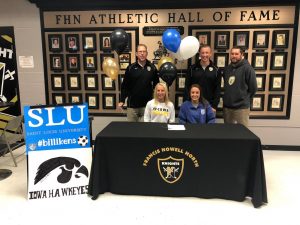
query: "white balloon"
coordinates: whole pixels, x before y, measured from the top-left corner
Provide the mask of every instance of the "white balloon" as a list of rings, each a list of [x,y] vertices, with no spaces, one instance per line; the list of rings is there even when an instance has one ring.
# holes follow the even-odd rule
[[[172,52],[171,53],[172,57],[177,59],[179,61],[183,61],[184,59],[180,54],[179,48],[178,51],[176,53]]]
[[[197,38],[193,36],[186,36],[181,42],[180,46],[178,50],[175,54],[180,55],[178,56],[182,58],[182,60],[185,60],[194,56],[198,51],[200,46],[199,42]],[[177,59],[179,60],[178,57]]]

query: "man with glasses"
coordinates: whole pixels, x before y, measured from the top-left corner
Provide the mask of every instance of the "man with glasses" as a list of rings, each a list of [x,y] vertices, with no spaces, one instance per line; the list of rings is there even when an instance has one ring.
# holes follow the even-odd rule
[[[145,107],[148,101],[152,99],[153,95],[153,90],[155,86],[159,81],[157,70],[155,66],[147,59],[148,52],[147,50],[147,46],[143,44],[139,44],[136,51],[137,61],[127,67],[125,74],[124,79],[121,85],[121,98],[119,104],[118,103],[119,108],[123,107],[126,97],[127,99],[127,119],[132,122],[143,121]]]

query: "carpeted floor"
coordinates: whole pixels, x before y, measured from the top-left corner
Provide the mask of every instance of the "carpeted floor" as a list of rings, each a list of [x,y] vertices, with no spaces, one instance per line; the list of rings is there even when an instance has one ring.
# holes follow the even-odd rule
[[[98,199],[94,201],[86,196],[78,199],[66,198],[62,199],[29,201],[26,200],[27,190],[27,173],[26,156],[24,154],[17,158],[18,167],[14,167],[11,159],[9,155],[0,158],[0,169],[8,169],[12,170],[12,175],[7,179],[0,181],[0,196],[1,212],[0,223],[4,225],[42,224],[45,225],[61,224],[72,225],[86,225],[87,223],[100,224],[120,224],[141,225],[145,224],[158,225],[166,224],[171,225],[189,225],[193,224],[206,225],[254,225],[272,225],[276,224],[295,225],[299,225],[300,191],[300,152],[294,151],[269,151],[263,151],[264,156],[268,195],[269,203],[257,209],[253,208],[249,198],[242,202],[218,199],[184,198],[155,197],[147,196],[125,196],[108,193],[100,195]],[[13,153],[19,154],[24,152],[24,145]]]

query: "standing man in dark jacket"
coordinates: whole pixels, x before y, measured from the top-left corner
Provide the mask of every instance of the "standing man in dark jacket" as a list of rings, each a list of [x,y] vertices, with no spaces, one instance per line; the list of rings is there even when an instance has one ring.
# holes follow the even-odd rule
[[[200,85],[202,87],[203,97],[210,103],[215,113],[219,102],[221,86],[221,75],[220,71],[213,63],[210,59],[212,53],[210,45],[201,45],[199,52],[199,56],[200,60],[190,67],[186,79],[185,87],[186,89],[185,93],[185,97],[188,98],[191,85],[196,84]]]
[[[136,51],[137,60],[136,62],[128,66],[125,73],[124,79],[121,86],[121,98],[118,106],[122,107],[127,97],[127,117],[128,121],[136,122],[143,120],[145,107],[148,101],[152,99],[153,95],[153,90],[155,86],[159,81],[157,70],[155,66],[147,59],[148,52],[147,51],[147,46],[143,44],[139,44],[137,47],[137,53]]]
[[[253,68],[249,63],[243,56],[244,52],[240,47],[232,47],[230,54],[231,64],[226,67],[223,74],[224,78],[224,97],[223,101],[224,107],[223,106],[224,122],[227,123],[238,123],[243,125],[248,126],[250,110],[250,102],[257,90],[256,74]]]

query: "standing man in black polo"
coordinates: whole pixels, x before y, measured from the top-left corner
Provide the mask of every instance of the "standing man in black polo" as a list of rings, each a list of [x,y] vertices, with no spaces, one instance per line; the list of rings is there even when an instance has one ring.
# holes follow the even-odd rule
[[[236,46],[231,49],[230,53],[230,57],[231,63],[225,68],[223,76],[224,76],[224,98],[223,102],[224,106],[223,108],[224,122],[227,123],[238,123],[243,125],[248,126],[250,110],[250,103],[251,99],[257,91],[257,86],[256,75],[253,67],[249,64],[248,60],[244,59],[244,53],[242,48]]]
[[[153,90],[155,86],[159,81],[157,70],[155,66],[147,59],[148,52],[147,50],[147,46],[143,44],[139,44],[137,47],[137,53],[136,51],[137,60],[136,62],[128,66],[125,73],[124,79],[121,86],[121,98],[118,106],[121,107],[123,106],[126,98],[127,98],[127,119],[132,122],[143,121],[145,107],[148,101],[152,99],[153,95]]]
[[[221,75],[220,71],[213,63],[210,59],[212,54],[211,47],[208,45],[201,45],[199,52],[199,60],[195,64],[191,66],[188,72],[186,79],[185,87],[186,89],[185,93],[185,97],[188,98],[191,85],[196,84],[200,85],[202,87],[203,97],[210,103],[215,113],[219,102],[221,86]]]

